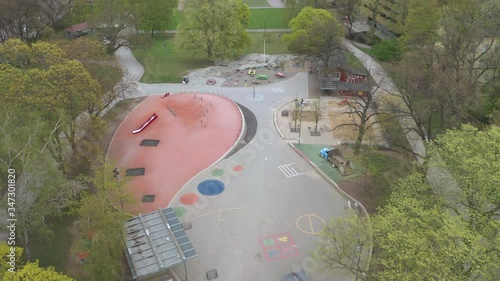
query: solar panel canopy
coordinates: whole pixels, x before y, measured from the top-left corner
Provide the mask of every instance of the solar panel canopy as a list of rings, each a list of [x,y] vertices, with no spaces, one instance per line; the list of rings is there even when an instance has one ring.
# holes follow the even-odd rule
[[[134,279],[142,279],[147,277],[156,275],[197,256],[197,254],[192,245],[173,209],[170,207],[129,219],[124,224],[126,235],[126,256]]]

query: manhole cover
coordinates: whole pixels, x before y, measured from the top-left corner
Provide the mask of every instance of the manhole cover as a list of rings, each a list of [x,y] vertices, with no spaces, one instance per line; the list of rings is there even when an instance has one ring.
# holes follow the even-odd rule
[[[143,195],[142,202],[154,202],[155,198],[155,195]]]
[[[208,280],[212,280],[218,278],[217,270],[215,269],[213,270],[211,270],[206,273],[207,279]]]
[[[159,144],[160,140],[146,139],[144,139],[140,144],[140,146],[151,146],[155,147]]]
[[[126,176],[137,176],[144,175],[145,173],[145,168],[134,168],[130,169],[127,169],[126,172]]]

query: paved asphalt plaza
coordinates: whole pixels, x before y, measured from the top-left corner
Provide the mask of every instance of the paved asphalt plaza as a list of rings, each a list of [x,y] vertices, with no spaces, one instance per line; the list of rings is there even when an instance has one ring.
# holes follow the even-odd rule
[[[215,92],[223,95],[250,110],[255,116],[255,120],[246,125],[248,130],[257,125],[255,136],[244,147],[221,160],[194,177],[179,191],[170,204],[183,222],[190,224],[191,228],[186,231],[199,256],[187,262],[189,280],[207,280],[207,271],[216,270],[218,278],[213,280],[230,281],[281,280],[281,275],[302,270],[306,271],[310,280],[352,280],[352,276],[314,271],[314,261],[309,257],[325,224],[331,219],[342,215],[347,205],[346,200],[325,180],[320,176],[306,160],[300,157],[278,133],[273,121],[275,112],[280,106],[296,97],[308,97],[308,73],[299,73],[280,82],[255,86],[255,95],[252,88],[219,87],[224,82],[217,78],[217,86],[205,85],[205,79],[192,79],[188,85],[176,84],[138,84],[138,90],[135,96],[160,95],[166,92],[177,93],[186,91]],[[138,81],[143,73],[143,68],[132,55],[129,49],[123,47],[117,51],[118,59]],[[176,271],[180,277],[183,271]]]

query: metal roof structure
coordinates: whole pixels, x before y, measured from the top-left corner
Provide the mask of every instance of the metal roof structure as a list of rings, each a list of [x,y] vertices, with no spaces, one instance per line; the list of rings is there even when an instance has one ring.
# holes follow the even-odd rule
[[[309,279],[304,271],[299,271],[301,272],[292,272],[287,274],[283,274],[282,276],[282,280],[285,281],[309,281]]]
[[[134,279],[139,280],[150,277],[165,271],[170,268],[183,263],[187,260],[198,256],[185,232],[183,227],[172,208],[170,207],[146,214],[138,216],[128,220],[124,223],[126,235],[126,256]]]

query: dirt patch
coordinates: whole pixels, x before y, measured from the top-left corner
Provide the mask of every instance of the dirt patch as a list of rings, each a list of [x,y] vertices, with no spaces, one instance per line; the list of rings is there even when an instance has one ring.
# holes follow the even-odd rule
[[[372,197],[368,195],[366,191],[369,187],[369,182],[366,176],[362,176],[353,180],[345,181],[338,184],[341,189],[354,198],[360,202],[366,209],[371,214],[375,212],[377,207]]]
[[[382,184],[376,184],[376,180],[363,172],[359,177],[343,181],[339,183],[339,187],[351,196],[363,204],[369,213],[375,213],[378,208],[384,206],[392,190],[391,186],[397,182],[400,178],[405,176],[413,170],[412,162],[415,159],[409,159],[397,152],[388,150],[378,149],[380,150],[370,150],[371,153],[387,157],[391,163],[386,163],[387,165],[381,168],[386,170],[383,177],[384,180]],[[352,155],[353,150],[342,145],[342,150],[348,158],[357,158],[356,164],[363,165],[361,158]]]
[[[357,136],[358,132],[357,126],[353,125],[344,126],[336,128],[338,126],[345,124],[360,124],[361,118],[351,110],[351,109],[348,105],[341,106],[338,101],[328,101],[328,118],[330,122],[331,129],[334,135],[338,138],[355,140]],[[365,136],[365,140],[375,140],[381,137],[379,134],[378,136],[372,127],[366,131]],[[368,121],[365,126],[370,126],[372,121]]]

